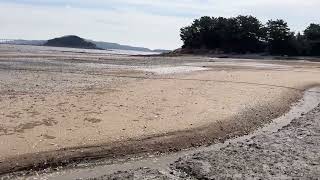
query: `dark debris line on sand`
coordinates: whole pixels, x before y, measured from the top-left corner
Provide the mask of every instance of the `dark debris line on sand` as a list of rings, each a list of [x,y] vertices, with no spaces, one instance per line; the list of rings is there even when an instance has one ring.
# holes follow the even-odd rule
[[[156,170],[145,168],[120,172],[92,179],[160,179],[220,179],[229,178],[240,179],[257,178],[268,179],[281,178],[279,179],[295,178],[316,179],[320,177],[320,104],[314,110],[304,115],[300,118],[294,119],[291,124],[281,129],[277,132],[269,134],[264,134],[255,136],[248,140],[232,143],[218,151],[216,150],[198,153],[188,157],[184,157],[179,159],[171,165],[171,174],[165,174]]]

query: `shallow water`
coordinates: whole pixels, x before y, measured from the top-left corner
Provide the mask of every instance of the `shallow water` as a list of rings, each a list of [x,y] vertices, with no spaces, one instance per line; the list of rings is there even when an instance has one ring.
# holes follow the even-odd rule
[[[140,66],[120,65],[110,64],[92,63],[79,63],[78,66],[83,66],[91,68],[99,68],[112,69],[129,70],[133,70],[147,72],[153,73],[159,75],[175,74],[184,73],[188,73],[196,71],[201,71],[208,70],[208,68],[201,67],[194,65],[196,66],[183,66],[185,65],[179,66],[160,66],[156,65],[152,66]],[[63,63],[70,66],[74,66],[74,63]]]
[[[209,62],[197,63],[198,67],[199,65],[206,66],[226,66],[235,67],[233,66],[240,67],[250,67],[262,69],[272,69],[283,70],[287,70],[291,68],[291,66],[287,65],[274,64],[270,63],[258,62],[245,62],[249,60],[233,59],[229,59],[231,60],[226,61],[223,59],[216,58],[215,57],[214,62]],[[186,65],[192,66],[196,64],[194,63],[187,63]]]
[[[135,169],[141,167],[147,167],[160,170],[161,172],[170,176],[169,171],[171,171],[169,168],[170,164],[177,160],[179,157],[191,155],[198,152],[217,150],[228,145],[230,143],[232,143],[245,140],[257,135],[262,134],[268,134],[277,131],[283,127],[289,124],[293,119],[301,117],[301,115],[310,111],[316,107],[320,102],[320,88],[312,88],[305,92],[303,97],[300,101],[293,105],[290,111],[282,116],[276,119],[270,124],[258,130],[251,134],[226,141],[225,143],[221,143],[206,147],[195,148],[175,153],[158,156],[149,155],[149,157],[145,157],[131,158],[130,160],[124,159],[120,159],[115,162],[108,161],[103,161],[91,163],[87,163],[79,164],[77,168],[72,168],[62,169],[58,171],[52,172],[48,169],[46,173],[36,173],[36,175],[27,178],[34,179],[71,179],[97,177],[102,176],[106,174],[110,174],[117,171],[121,171],[131,169]]]
[[[0,44],[2,47],[6,47],[12,49],[16,49],[17,47],[20,51],[21,52],[27,53],[31,52],[46,53],[68,52],[73,53],[85,53],[104,54],[123,55],[154,55],[161,54],[158,52],[154,52],[138,51],[130,50],[110,49],[106,50],[92,49],[82,49],[74,48],[58,47],[42,46],[22,45],[16,45]]]
[[[150,72],[161,75],[168,74],[189,73],[187,72],[201,71],[209,69],[207,68],[192,66],[170,66],[166,67],[162,66],[152,66],[154,67],[149,67],[139,68],[138,70],[149,72]]]

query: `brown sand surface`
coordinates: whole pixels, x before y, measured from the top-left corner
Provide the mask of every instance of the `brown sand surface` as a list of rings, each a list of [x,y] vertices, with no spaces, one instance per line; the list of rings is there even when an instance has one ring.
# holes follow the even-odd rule
[[[22,46],[14,47],[0,46],[0,167],[5,171],[15,170],[13,166],[15,159],[24,166],[22,158],[37,157],[32,155],[46,152],[46,158],[52,158],[66,149],[67,153],[61,158],[66,158],[76,152],[76,157],[90,156],[90,148],[105,147],[128,148],[121,153],[136,153],[129,150],[138,151],[141,144],[141,151],[158,150],[164,146],[169,145],[168,149],[177,148],[182,148],[209,143],[215,139],[222,139],[231,136],[249,132],[287,111],[291,104],[299,99],[306,88],[320,84],[320,64],[305,62],[258,61],[252,60],[220,60],[196,57],[133,57],[129,56],[92,53],[57,52],[48,50],[40,52],[38,48]],[[94,149],[95,154],[100,153],[106,156],[115,152]],[[137,147],[131,149],[130,145]]]

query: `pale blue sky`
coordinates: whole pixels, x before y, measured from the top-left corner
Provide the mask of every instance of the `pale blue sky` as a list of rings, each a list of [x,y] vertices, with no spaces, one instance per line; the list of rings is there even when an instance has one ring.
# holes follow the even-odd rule
[[[294,31],[302,31],[310,22],[320,23],[320,14],[318,11],[320,4],[320,0],[212,0],[0,0],[0,38],[45,39],[66,35],[73,34],[86,38],[97,40],[113,42],[151,48],[161,48],[174,49],[179,47],[182,43],[179,37],[179,29],[183,26],[190,24],[193,19],[204,15],[213,16],[223,16],[227,17],[239,15],[239,14],[256,16],[264,22],[269,19],[282,18],[286,20]]]

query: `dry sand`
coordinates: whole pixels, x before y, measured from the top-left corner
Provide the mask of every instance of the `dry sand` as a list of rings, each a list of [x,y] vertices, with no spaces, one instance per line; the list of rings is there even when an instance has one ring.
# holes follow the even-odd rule
[[[212,143],[213,141],[247,133],[289,110],[291,104],[300,98],[304,89],[320,83],[320,63],[296,62],[227,60],[193,57],[134,57],[91,52],[82,53],[58,51],[39,51],[39,47],[1,46],[0,50],[0,173],[21,169],[33,163],[42,163],[47,160],[57,162],[65,159],[78,160],[83,156],[88,157],[120,155],[138,152],[176,150],[196,145]]]

